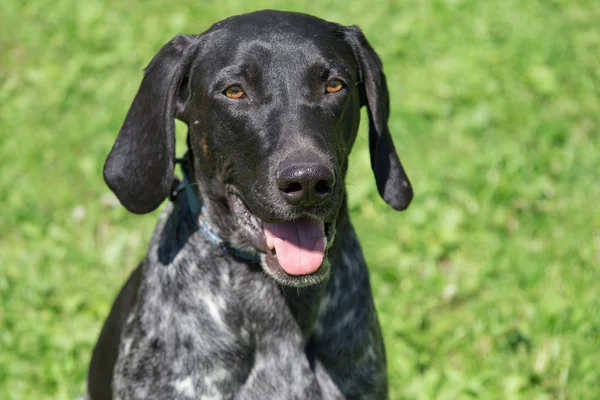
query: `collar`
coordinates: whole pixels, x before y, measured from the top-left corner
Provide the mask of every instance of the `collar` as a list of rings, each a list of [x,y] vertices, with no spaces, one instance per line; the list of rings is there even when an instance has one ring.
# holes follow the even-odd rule
[[[185,157],[174,160],[180,165],[184,182],[174,184],[176,185],[171,197],[172,201],[181,191],[184,191],[189,209],[196,218],[198,222],[198,229],[205,237],[209,242],[238,258],[248,262],[256,263],[260,262],[259,252],[255,251],[250,251],[234,247],[224,241],[218,233],[215,227],[208,219],[206,213],[206,208],[201,201],[199,196],[194,189],[189,177],[188,169],[189,165]]]

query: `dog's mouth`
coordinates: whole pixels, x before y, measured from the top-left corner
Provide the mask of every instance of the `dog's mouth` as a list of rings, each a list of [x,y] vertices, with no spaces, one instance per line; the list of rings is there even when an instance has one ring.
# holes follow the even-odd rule
[[[292,221],[271,223],[263,223],[264,231],[268,248],[267,257],[267,264],[270,265],[278,264],[287,274],[295,276],[312,274],[320,267],[324,259],[327,240],[323,221],[306,219],[306,218]]]
[[[335,229],[333,221],[325,221],[309,214],[288,220],[273,220],[268,222],[259,218],[253,214],[240,197],[232,193],[230,197],[233,211],[245,237],[260,254],[263,270],[282,284],[290,286],[306,286],[320,282],[327,277],[329,270],[326,262],[326,252],[333,242]]]

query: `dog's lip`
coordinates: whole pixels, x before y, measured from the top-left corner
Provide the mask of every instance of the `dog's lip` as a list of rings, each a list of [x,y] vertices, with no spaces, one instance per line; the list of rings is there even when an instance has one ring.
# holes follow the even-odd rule
[[[240,225],[245,231],[249,237],[247,238],[258,251],[264,253],[268,252],[267,242],[263,227],[263,221],[251,212],[240,196],[233,192],[230,192],[230,200],[232,209],[236,219]]]

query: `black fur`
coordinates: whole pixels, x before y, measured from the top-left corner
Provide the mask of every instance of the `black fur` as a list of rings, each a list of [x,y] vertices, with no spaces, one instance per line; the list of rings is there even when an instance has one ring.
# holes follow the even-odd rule
[[[362,104],[367,106],[370,123],[370,146],[372,167],[381,197],[396,210],[406,209],[412,198],[412,189],[395,150],[387,125],[389,113],[388,91],[380,60],[357,27],[342,26],[303,14],[265,11],[224,19],[199,36],[176,36],[153,58],[104,167],[105,180],[125,207],[135,213],[146,213],[156,208],[169,195],[174,177],[174,117],[188,124],[188,173],[205,208],[204,215],[229,247],[260,252],[261,263],[246,262],[210,242],[199,230],[186,196],[180,195],[162,214],[151,241],[147,255],[118,296],[96,346],[89,371],[88,388],[90,399],[386,399],[387,389],[384,348],[374,306],[365,262],[347,213],[344,184],[349,152],[355,142]],[[328,242],[324,264],[311,275],[290,275],[267,264],[265,237],[255,224],[295,220],[302,217],[325,222]],[[276,182],[280,172],[304,166],[306,171],[324,171],[328,177],[327,196],[308,202],[287,202]],[[245,92],[240,99],[230,99],[223,93],[234,84]],[[325,89],[332,79],[343,81],[342,90],[330,94]]]

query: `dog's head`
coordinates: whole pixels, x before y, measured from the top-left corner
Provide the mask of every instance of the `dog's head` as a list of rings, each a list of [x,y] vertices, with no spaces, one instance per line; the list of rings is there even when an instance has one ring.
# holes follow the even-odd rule
[[[372,168],[380,195],[393,209],[404,210],[412,200],[412,188],[396,153],[387,125],[389,110],[388,91],[380,60],[358,28],[342,26],[303,14],[263,11],[230,18],[216,24],[201,35],[177,36],[163,47],[146,69],[144,78],[104,167],[104,179],[126,208],[137,214],[154,210],[170,193],[174,175],[174,117],[188,124],[188,144],[191,154],[195,180],[209,219],[217,226],[220,234],[230,245],[242,248],[252,247],[262,253],[263,269],[283,285],[302,286],[318,282],[327,276],[329,266],[324,262],[326,249],[333,239],[335,222],[344,200],[344,182],[350,151],[356,138],[362,105],[367,105],[370,124],[369,141]]]

